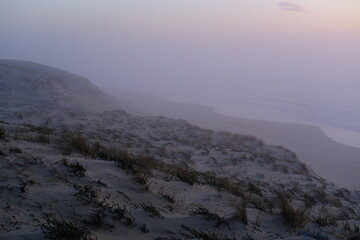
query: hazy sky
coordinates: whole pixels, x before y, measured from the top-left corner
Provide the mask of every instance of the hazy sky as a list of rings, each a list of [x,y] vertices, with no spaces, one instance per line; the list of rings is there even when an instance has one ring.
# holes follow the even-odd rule
[[[0,0],[0,58],[29,60],[57,67],[88,77],[98,85],[148,91],[190,90],[215,91],[237,94],[246,89],[253,91],[287,91],[291,88],[295,93],[298,86],[335,86],[360,87],[360,0],[354,0],[172,0]]]

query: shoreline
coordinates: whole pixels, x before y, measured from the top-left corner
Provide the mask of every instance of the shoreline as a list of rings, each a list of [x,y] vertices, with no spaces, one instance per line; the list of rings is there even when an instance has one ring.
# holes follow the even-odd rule
[[[338,143],[353,147],[360,149],[360,132],[357,132],[339,128],[323,125],[314,125],[319,127],[327,137],[331,138],[334,141]]]
[[[355,131],[328,125],[314,123],[297,118],[291,115],[277,110],[264,108],[255,107],[244,104],[237,104],[237,107],[243,109],[239,112],[234,111],[235,107],[233,106],[225,108],[222,106],[214,106],[210,104],[208,105],[201,103],[193,103],[179,99],[172,99],[170,96],[153,94],[154,97],[166,101],[177,102],[175,103],[195,105],[206,107],[212,109],[215,113],[226,116],[231,117],[254,120],[267,121],[282,123],[298,124],[310,126],[317,127],[322,131],[324,135],[332,140],[337,143],[352,147],[358,148],[360,151],[360,132]]]
[[[119,91],[116,95],[124,99],[130,100],[127,111],[131,114],[141,116],[163,116],[175,119],[183,119],[202,128],[211,129],[215,131],[219,130],[254,136],[265,141],[267,144],[276,145],[280,145],[295,153],[302,162],[310,166],[317,174],[338,186],[360,191],[360,175],[358,174],[360,170],[360,149],[336,142],[330,137],[325,134],[323,129],[318,126],[300,123],[279,122],[275,121],[251,119],[231,116],[218,113],[214,108],[205,105],[186,103],[167,99],[162,96],[157,96],[154,94],[149,94]]]
[[[232,102],[204,102],[203,100],[198,103],[194,103],[188,100],[184,100],[183,98],[164,94],[149,94],[154,97],[163,100],[183,104],[197,105],[212,109],[215,113],[230,117],[241,118],[264,121],[283,123],[300,124],[320,128],[324,135],[337,143],[360,149],[360,132],[329,125],[315,123],[297,118],[290,114],[274,109],[256,106],[251,106],[247,104],[236,102],[236,105]],[[235,109],[242,109],[238,111]]]
[[[322,124],[318,124],[296,118],[288,114],[273,110],[265,110],[269,112],[276,113],[277,118],[260,117],[264,115],[250,107],[249,107],[254,114],[240,113],[236,113],[232,110],[219,110],[219,108],[211,106],[207,106],[213,109],[213,111],[219,114],[231,117],[251,119],[254,120],[267,121],[283,123],[299,124],[304,125],[318,127],[322,131],[324,135],[328,137],[335,142],[341,144],[348,146],[358,148],[360,151],[360,132],[358,132],[337,127]],[[171,101],[173,100],[167,99],[163,99],[166,100]],[[245,111],[249,112],[247,109]]]
[[[255,120],[265,121],[269,121],[283,123],[298,124],[311,126],[318,127],[323,133],[323,134],[331,139],[335,142],[348,146],[353,147],[360,149],[360,132],[353,131],[341,128],[325,125],[313,123],[293,118],[288,120],[270,119],[262,118],[247,116],[245,117],[240,114],[232,114],[217,110],[215,107],[208,106],[213,109],[213,111],[219,114],[230,117],[243,118]]]

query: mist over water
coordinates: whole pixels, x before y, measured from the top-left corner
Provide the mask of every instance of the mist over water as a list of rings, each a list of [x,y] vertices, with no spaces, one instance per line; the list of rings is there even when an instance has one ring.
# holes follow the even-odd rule
[[[325,125],[344,129],[352,131],[360,132],[360,98],[358,93],[360,89],[356,87],[332,86],[312,86],[308,88],[297,86],[292,88],[288,87],[284,92],[284,84],[276,87],[283,88],[281,92],[274,89],[270,92],[259,90],[253,91],[244,87],[242,91],[234,92],[230,88],[228,92],[189,92],[166,94],[158,92],[159,95],[173,100],[191,103],[197,103],[214,107],[218,112],[239,117],[269,120],[275,121],[301,123],[311,123],[319,125]]]
[[[2,0],[0,4],[0,58],[32,61],[56,67],[88,78],[100,87],[153,93],[169,99],[211,106],[221,113],[248,118],[324,125],[356,132],[360,132],[360,7],[360,1],[349,0],[339,1],[310,0],[285,2],[279,1],[228,1],[200,0],[195,2],[187,0],[121,1],[106,0],[102,1],[37,1]]]
[[[286,240],[325,239],[360,239],[360,0],[74,0],[0,0],[0,240],[39,239],[119,239],[280,239]]]

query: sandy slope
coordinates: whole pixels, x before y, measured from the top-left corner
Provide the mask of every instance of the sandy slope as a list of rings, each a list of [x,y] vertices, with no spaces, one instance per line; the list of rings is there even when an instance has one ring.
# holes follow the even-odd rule
[[[221,240],[238,239],[310,239],[305,236],[314,236],[319,239],[358,239],[360,192],[340,189],[323,179],[299,161],[295,154],[283,147],[267,145],[255,137],[203,129],[190,124],[186,121],[160,117],[145,117],[133,116],[118,108],[117,101],[113,105],[110,97],[97,91],[90,92],[95,87],[66,73],[58,76],[56,70],[42,66],[40,72],[35,71],[39,66],[31,64],[31,73],[16,63],[0,68],[0,82],[8,91],[1,89],[0,114],[0,240],[35,239],[48,239],[45,235],[60,239],[74,239],[74,232],[80,233],[83,239],[154,239],[158,240],[205,239]],[[148,114],[156,115],[163,112],[176,118],[186,118],[199,125],[220,129],[230,129],[248,134],[264,135],[267,141],[274,143],[277,139],[306,148],[317,143],[309,134],[320,135],[310,128],[298,126],[297,138],[288,136],[295,127],[291,125],[229,118],[214,113],[208,108],[175,104],[162,101],[134,96],[137,102],[126,102],[127,108],[135,110],[134,104],[142,106],[137,112],[146,112],[147,108],[152,109]],[[100,112],[91,103],[111,104],[116,110]],[[75,92],[71,86],[82,86]],[[62,238],[69,234],[72,238]]]
[[[168,117],[186,119],[192,123],[206,128],[226,130],[246,134],[250,134],[265,140],[269,144],[281,145],[291,150],[297,154],[300,160],[309,165],[320,175],[326,178],[339,186],[355,189],[360,189],[360,149],[337,143],[328,137],[317,127],[306,125],[247,119],[227,116],[216,113],[209,107],[173,102],[161,99],[153,95],[127,92],[123,92],[114,93],[124,99],[130,99],[135,113],[139,114],[143,113],[151,115],[163,115]]]
[[[43,116],[32,111],[25,120],[4,116],[10,122],[2,121],[0,125],[7,133],[0,141],[0,240],[44,239],[44,233],[53,234],[52,228],[46,228],[48,221],[60,220],[88,228],[97,239],[150,239],[154,240],[209,239],[219,240],[240,239],[289,239],[308,240],[304,234],[323,234],[346,240],[342,227],[345,222],[358,224],[358,218],[360,193],[337,188],[320,178],[300,162],[292,152],[280,147],[266,145],[252,137],[201,129],[182,120],[174,120],[162,117],[133,117],[121,111],[108,111],[100,114],[79,112],[62,112],[56,115],[56,109],[51,118],[62,118],[63,122],[59,125],[55,122],[52,129],[46,134],[47,129],[33,126]],[[283,196],[301,211],[308,211],[310,223],[305,222],[306,230],[302,224],[303,215],[294,213],[287,216],[299,216],[296,226],[285,220],[280,199]],[[338,226],[320,228],[312,219],[329,210]],[[196,237],[195,231],[201,231],[230,237]],[[121,155],[112,148],[127,150],[131,155]],[[240,218],[242,210],[246,214],[247,224]],[[135,157],[142,152],[154,157]],[[301,233],[299,228],[304,228],[303,236],[295,236]],[[79,163],[84,171],[78,168]]]
[[[0,60],[0,106],[4,108],[9,107],[13,107],[28,108],[35,105],[39,108],[45,107],[50,108],[66,108],[96,111],[102,111],[106,109],[121,108],[120,103],[116,103],[113,98],[104,93],[97,87],[91,84],[90,80],[77,75],[66,72],[62,70],[39,64],[30,62],[14,60]]]

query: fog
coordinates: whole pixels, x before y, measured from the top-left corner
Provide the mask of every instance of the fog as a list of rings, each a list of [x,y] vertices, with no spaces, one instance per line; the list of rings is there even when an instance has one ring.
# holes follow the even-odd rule
[[[307,122],[341,128],[360,132],[360,3],[356,0],[329,1],[321,0],[286,1],[276,0],[243,1],[187,0],[89,1],[1,0],[0,5],[0,58],[26,60],[46,64],[87,77],[95,84],[105,89],[118,89],[154,93],[168,99],[211,106],[221,113],[242,117],[282,121]]]

